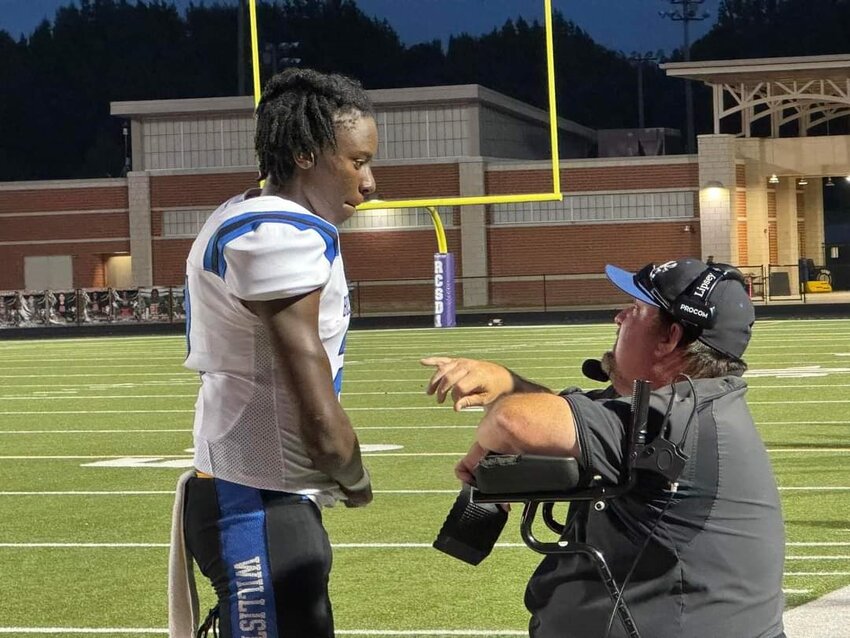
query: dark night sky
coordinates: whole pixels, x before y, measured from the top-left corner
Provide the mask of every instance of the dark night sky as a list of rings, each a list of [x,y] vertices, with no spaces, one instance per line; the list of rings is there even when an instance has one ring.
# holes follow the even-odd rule
[[[521,15],[528,20],[543,19],[543,0],[356,0],[365,14],[387,19],[406,44],[439,39],[445,40],[449,35],[463,32],[478,35],[501,25],[508,19]],[[674,6],[667,0],[552,0],[554,7],[585,30],[597,42],[609,48],[626,52],[664,50],[669,52],[683,44],[683,23],[659,17],[658,12],[678,8],[681,4]],[[28,35],[43,18],[52,19],[58,6],[70,5],[71,0],[0,0],[0,28],[9,32],[17,39],[21,34]],[[715,20],[719,0],[705,0],[698,12],[709,11],[710,17],[704,21],[691,23],[692,40],[704,34]],[[178,7],[185,8],[190,0],[175,0]]]

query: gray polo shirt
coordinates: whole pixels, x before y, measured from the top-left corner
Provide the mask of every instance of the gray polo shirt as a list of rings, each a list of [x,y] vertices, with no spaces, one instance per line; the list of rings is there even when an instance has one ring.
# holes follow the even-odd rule
[[[681,446],[689,458],[678,481],[678,493],[672,494],[665,479],[654,473],[638,471],[637,487],[623,497],[611,500],[605,510],[597,513],[587,501],[571,504],[566,537],[572,540],[589,543],[602,551],[617,582],[622,583],[668,499],[673,499],[636,566],[623,596],[643,638],[775,638],[782,635],[784,534],[778,491],[768,457],[745,401],[746,383],[739,377],[695,380],[698,410]],[[529,634],[534,638],[603,638],[613,604],[590,559],[578,553],[561,557],[547,556],[532,576],[526,592],[526,604],[532,615]],[[607,482],[617,482],[623,458],[624,425],[629,421],[629,398],[593,398],[577,391],[564,395],[574,412],[583,469]],[[688,384],[684,382],[652,392],[649,425],[649,441],[659,432],[674,388],[671,416],[665,434],[673,443],[680,444],[695,402]],[[611,638],[628,635],[616,617],[610,634]]]

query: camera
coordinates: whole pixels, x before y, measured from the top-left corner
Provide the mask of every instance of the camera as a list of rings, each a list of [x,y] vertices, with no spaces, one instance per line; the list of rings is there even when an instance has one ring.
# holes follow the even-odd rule
[[[464,483],[447,517],[434,542],[433,547],[453,557],[472,565],[477,565],[490,554],[506,523],[509,514],[498,504],[482,504],[473,502],[471,497],[472,487]]]

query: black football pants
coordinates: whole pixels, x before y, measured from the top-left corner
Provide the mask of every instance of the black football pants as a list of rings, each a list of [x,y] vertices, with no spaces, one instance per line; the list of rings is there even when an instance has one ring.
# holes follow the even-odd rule
[[[322,524],[320,508],[308,498],[300,495],[256,489],[213,478],[191,477],[186,485],[184,509],[184,531],[188,549],[201,571],[211,582],[219,599],[220,638],[334,638],[331,606],[328,594],[328,582],[332,561],[331,546]]]

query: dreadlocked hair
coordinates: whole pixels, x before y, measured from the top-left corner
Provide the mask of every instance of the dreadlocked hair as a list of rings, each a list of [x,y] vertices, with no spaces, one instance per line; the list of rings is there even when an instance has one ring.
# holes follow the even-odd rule
[[[335,119],[342,115],[357,112],[374,117],[374,110],[371,101],[360,83],[350,78],[337,74],[327,74],[304,68],[290,68],[272,77],[265,86],[256,111],[256,128],[255,143],[261,180],[270,177],[276,184],[284,184],[295,172],[294,156],[300,154],[316,156],[324,149],[336,149]]]

